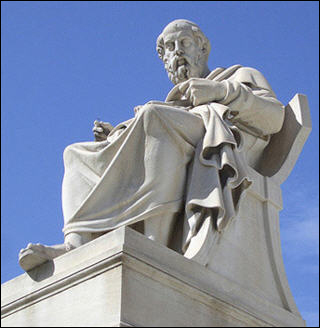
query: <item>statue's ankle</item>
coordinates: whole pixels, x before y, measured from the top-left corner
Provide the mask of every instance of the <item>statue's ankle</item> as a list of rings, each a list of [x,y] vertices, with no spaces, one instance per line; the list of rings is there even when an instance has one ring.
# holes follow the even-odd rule
[[[69,242],[66,242],[65,244],[66,252],[72,251],[72,250],[76,248],[74,245]]]

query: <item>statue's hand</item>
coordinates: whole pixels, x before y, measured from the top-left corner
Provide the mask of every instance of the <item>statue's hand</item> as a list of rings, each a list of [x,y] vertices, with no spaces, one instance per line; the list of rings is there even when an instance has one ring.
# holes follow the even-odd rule
[[[184,95],[194,106],[205,104],[210,102],[222,100],[226,95],[227,91],[226,87],[224,83],[205,79],[199,78],[192,78],[182,83],[178,86],[180,93]]]
[[[94,121],[94,126],[92,130],[94,134],[95,138],[95,141],[102,141],[106,140],[110,132],[113,128],[111,124],[107,122],[97,121],[98,120]]]

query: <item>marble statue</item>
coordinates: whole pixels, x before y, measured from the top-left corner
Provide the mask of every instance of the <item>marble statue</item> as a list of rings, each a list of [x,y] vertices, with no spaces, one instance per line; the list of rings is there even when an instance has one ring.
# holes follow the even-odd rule
[[[62,188],[62,197],[64,220],[64,244],[50,246],[31,243],[19,252],[19,262],[22,268],[27,271],[45,262],[63,254],[123,225],[128,225],[141,232],[151,239],[184,254],[188,254],[203,224],[209,220],[212,226],[211,234],[223,234],[224,230],[236,215],[243,197],[252,184],[252,179],[248,173],[248,167],[259,168],[262,153],[270,141],[270,137],[281,130],[284,120],[284,107],[278,99],[263,75],[255,69],[238,65],[210,70],[207,64],[211,43],[195,23],[181,19],[169,23],[157,39],[157,51],[174,86],[164,101],[152,101],[134,108],[134,117],[114,127],[107,123],[95,120],[93,130],[95,141],[72,144],[64,150],[65,173]]]

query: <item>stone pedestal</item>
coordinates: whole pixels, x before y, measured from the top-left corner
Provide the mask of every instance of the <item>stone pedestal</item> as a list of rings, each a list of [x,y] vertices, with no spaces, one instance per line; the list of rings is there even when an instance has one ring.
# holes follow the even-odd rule
[[[2,327],[27,326],[31,327],[42,326],[70,327],[117,326],[187,326],[191,327],[254,326],[306,326],[300,315],[292,313],[199,264],[159,244],[148,239],[143,235],[127,227],[122,227],[103,236],[31,271],[3,284],[1,288]]]

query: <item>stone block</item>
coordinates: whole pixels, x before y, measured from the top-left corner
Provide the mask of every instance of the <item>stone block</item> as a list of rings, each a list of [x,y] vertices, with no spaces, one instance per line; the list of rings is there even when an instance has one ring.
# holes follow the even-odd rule
[[[60,326],[64,327],[135,326],[163,327],[168,326],[220,327],[227,326],[306,326],[302,318],[247,290],[203,266],[149,239],[128,227],[122,227],[30,271],[1,285],[2,327],[15,327]]]

